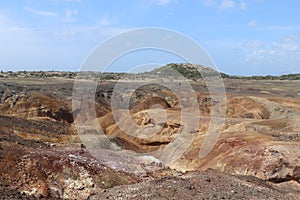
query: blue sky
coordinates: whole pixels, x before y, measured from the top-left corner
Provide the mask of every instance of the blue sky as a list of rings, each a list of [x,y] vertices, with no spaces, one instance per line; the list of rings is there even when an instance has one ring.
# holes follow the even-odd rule
[[[52,70],[75,71],[79,70],[82,63],[93,49],[100,43],[109,38],[124,31],[141,27],[158,27],[176,30],[192,38],[205,48],[216,64],[219,70],[231,74],[251,75],[258,74],[283,74],[300,72],[300,1],[296,0],[279,1],[275,0],[151,0],[118,0],[114,1],[70,0],[11,0],[9,1],[0,1],[0,69],[4,71],[35,70]],[[140,53],[135,56],[130,56],[112,70],[119,71],[130,71],[134,66],[133,59],[142,60],[144,56]],[[158,58],[157,62],[162,64],[180,61],[171,56],[155,54],[152,55]]]

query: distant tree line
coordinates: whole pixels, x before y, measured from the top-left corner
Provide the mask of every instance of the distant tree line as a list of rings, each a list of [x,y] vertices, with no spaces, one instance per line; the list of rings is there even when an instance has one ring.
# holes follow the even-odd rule
[[[21,71],[15,72],[11,71],[3,72],[1,69],[0,74],[0,78],[24,78],[28,77],[45,78],[53,78],[58,77],[71,79],[80,78],[87,78],[95,80],[118,80],[126,75],[129,79],[132,78],[140,78],[144,79],[149,78],[156,78],[160,76],[167,77],[174,77],[174,78],[182,76],[191,80],[195,80],[202,79],[205,74],[205,78],[216,77],[220,74],[221,78],[235,79],[256,80],[300,80],[300,74],[290,74],[278,76],[266,75],[268,76],[235,76],[220,72],[220,73],[215,70],[211,68],[193,64],[185,63],[171,63],[166,65],[148,72],[144,72],[137,74],[133,74],[110,72],[71,72],[49,71]]]
[[[222,74],[222,78],[238,79],[255,80],[300,80],[300,74],[288,74],[286,75],[274,76],[270,75],[264,76],[236,76],[224,75],[224,78]]]

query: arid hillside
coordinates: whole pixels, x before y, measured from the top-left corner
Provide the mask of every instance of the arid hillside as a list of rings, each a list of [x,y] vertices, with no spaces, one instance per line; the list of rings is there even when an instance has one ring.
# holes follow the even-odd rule
[[[5,77],[0,80],[0,199],[300,199],[300,80],[263,80],[223,79],[226,93],[224,98],[215,100],[210,94],[202,80],[190,81],[193,91],[181,89],[175,92],[167,87],[156,84],[145,84],[134,91],[130,90],[133,84],[129,81],[100,81],[93,92],[92,104],[74,96],[74,77],[45,78],[28,76],[21,79]],[[204,157],[198,156],[206,141],[213,143],[211,151]],[[214,119],[222,118],[224,123],[219,126],[209,136]],[[128,107],[124,107],[122,103],[128,100]],[[176,87],[185,87],[176,82]],[[95,111],[95,116],[90,115],[90,111]],[[118,85],[117,97],[115,90]],[[112,99],[116,100],[112,105]]]

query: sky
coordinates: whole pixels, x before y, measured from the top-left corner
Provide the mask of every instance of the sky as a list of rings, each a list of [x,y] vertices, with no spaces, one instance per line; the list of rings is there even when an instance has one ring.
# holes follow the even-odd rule
[[[101,0],[97,1],[87,0],[11,0],[9,1],[0,1],[0,67],[1,71],[44,70],[78,71],[84,61],[97,46],[106,40],[125,31],[145,27],[156,27],[174,30],[191,38],[205,49],[220,71],[234,75],[274,75],[294,73],[300,73],[300,1],[296,0],[279,1],[275,0],[123,0],[107,1]],[[143,64],[148,62],[147,58],[154,58],[150,61],[162,64],[182,61],[176,57],[163,53],[146,51],[137,53],[117,62],[110,70],[128,72],[138,64]]]

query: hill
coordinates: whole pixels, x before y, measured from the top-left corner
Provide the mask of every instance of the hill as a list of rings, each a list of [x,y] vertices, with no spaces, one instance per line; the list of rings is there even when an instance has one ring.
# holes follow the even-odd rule
[[[202,78],[202,75],[205,75],[207,77],[216,77],[217,73],[220,73],[221,78],[236,79],[257,80],[300,80],[300,73],[275,76],[270,75],[262,76],[241,76],[231,75],[221,72],[219,72],[209,67],[202,66],[202,65],[186,63],[171,63],[166,65],[146,73],[148,73],[154,75],[171,76],[176,77],[183,76],[186,78],[193,80]],[[200,71],[201,73],[198,72]]]
[[[209,67],[202,66],[202,65],[186,63],[171,63],[166,65],[159,68],[157,68],[147,73],[154,75],[168,77],[180,77],[182,76],[189,79],[194,80],[204,78],[201,76],[210,77],[215,77],[217,76],[219,72]],[[222,78],[229,77],[229,75],[222,73],[220,73]]]
[[[153,70],[149,72],[144,72],[137,74],[110,72],[75,72],[53,71],[17,71],[19,72],[8,71],[6,72],[0,71],[0,79],[17,79],[21,78],[23,79],[30,78],[38,79],[51,78],[70,79],[74,79],[79,78],[79,79],[102,80],[102,81],[109,80],[116,80],[123,79],[125,76],[128,80],[133,79],[142,79],[151,78],[153,79],[162,77],[173,78],[186,78],[192,80],[197,80],[202,79],[203,74],[206,78],[213,77],[217,77],[220,73],[221,78],[234,79],[257,80],[300,80],[300,73],[290,74],[275,76],[271,75],[261,76],[243,76],[231,75],[221,72],[219,72],[209,67],[206,67],[198,64],[184,63],[170,63],[160,67]]]

